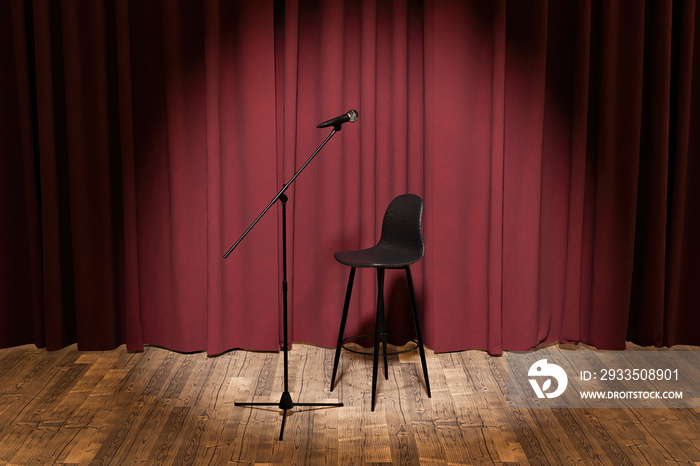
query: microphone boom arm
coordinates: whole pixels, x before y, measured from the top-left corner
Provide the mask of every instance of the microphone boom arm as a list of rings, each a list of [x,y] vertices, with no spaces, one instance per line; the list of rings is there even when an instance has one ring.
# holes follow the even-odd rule
[[[314,158],[331,138],[333,137],[335,133],[341,129],[340,124],[338,124],[324,141],[319,146],[302,166],[283,187],[260,214],[229,249],[224,255],[223,258],[227,258],[231,253],[263,217],[267,212],[284,194],[284,193],[306,167]]]

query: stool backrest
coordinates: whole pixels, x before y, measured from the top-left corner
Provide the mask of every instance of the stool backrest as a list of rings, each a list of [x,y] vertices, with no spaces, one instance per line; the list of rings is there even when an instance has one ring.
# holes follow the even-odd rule
[[[415,194],[405,194],[395,197],[387,208],[383,219],[381,236],[378,246],[388,249],[414,255],[416,261],[424,256],[424,245],[421,228],[422,224],[423,200]]]

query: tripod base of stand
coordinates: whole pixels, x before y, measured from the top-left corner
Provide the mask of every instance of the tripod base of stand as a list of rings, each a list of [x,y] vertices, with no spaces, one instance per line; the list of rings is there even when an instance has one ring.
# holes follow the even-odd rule
[[[282,417],[282,423],[279,438],[279,440],[283,440],[284,426],[285,428],[287,411],[292,409],[296,406],[311,407],[343,407],[343,403],[294,403],[289,392],[285,391],[282,395],[280,400],[278,403],[270,402],[235,402],[233,406],[276,406],[283,410]]]

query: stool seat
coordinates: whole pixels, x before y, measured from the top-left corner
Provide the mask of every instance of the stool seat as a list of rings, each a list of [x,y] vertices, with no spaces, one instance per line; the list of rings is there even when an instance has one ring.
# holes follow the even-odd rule
[[[337,261],[347,266],[363,268],[377,268],[381,267],[388,268],[402,268],[412,264],[420,260],[423,254],[413,250],[400,250],[397,248],[390,249],[384,246],[378,245],[370,248],[360,250],[336,252],[334,256]]]
[[[416,343],[420,355],[427,395],[431,397],[427,367],[417,308],[415,292],[409,266],[420,260],[424,254],[424,246],[421,228],[423,201],[418,195],[406,194],[396,197],[389,205],[383,219],[381,237],[377,245],[366,249],[336,252],[334,256],[338,262],[351,267],[336,351],[330,389],[333,390],[341,351],[356,268],[377,268],[378,290],[374,342],[371,410],[374,411],[376,394],[378,362],[378,357],[383,355],[385,379],[388,379],[387,348],[387,336],[384,311],[384,299],[383,294],[385,269],[405,269],[410,296],[413,317],[417,338]],[[381,342],[383,351],[378,348]]]

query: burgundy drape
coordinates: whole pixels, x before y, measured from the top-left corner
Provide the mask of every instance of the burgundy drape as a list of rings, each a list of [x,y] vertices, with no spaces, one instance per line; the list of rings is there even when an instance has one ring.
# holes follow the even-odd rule
[[[624,348],[626,339],[645,345],[700,344],[698,273],[700,149],[698,138],[700,69],[696,2],[580,1],[575,2],[387,1],[240,1],[13,0],[0,5],[0,107],[1,177],[0,346],[33,343],[55,349],[77,341],[81,350],[158,345],[182,351],[222,352],[231,348],[276,349],[279,341],[279,211],[275,207],[226,261],[221,256],[328,133],[315,124],[356,107],[361,119],[345,125],[289,190],[290,325],[292,340],[334,346],[348,270],[332,259],[333,251],[375,244],[384,210],[393,196],[411,191],[424,197],[425,259],[413,267],[427,344],[437,351],[527,349],[544,342],[582,342],[610,349]],[[376,274],[359,271],[347,334],[372,328]],[[387,287],[389,321],[398,333],[409,332],[403,275],[390,272]]]

